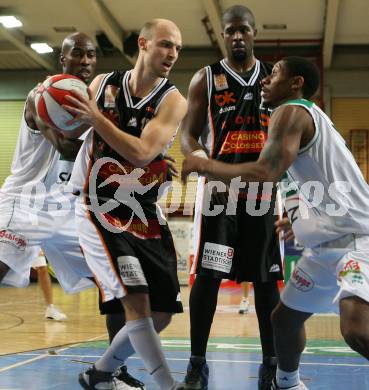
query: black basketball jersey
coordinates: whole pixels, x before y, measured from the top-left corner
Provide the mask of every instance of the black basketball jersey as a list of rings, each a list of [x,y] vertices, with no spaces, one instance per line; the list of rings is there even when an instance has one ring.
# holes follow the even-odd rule
[[[162,101],[168,94],[177,89],[164,77],[155,88],[144,98],[136,98],[131,96],[129,86],[130,71],[115,71],[105,76],[99,87],[96,99],[99,108],[103,115],[113,122],[119,129],[136,137],[140,137],[141,133],[145,126],[156,114]],[[102,158],[107,157],[111,160],[103,164],[100,168],[97,176],[96,191],[97,198],[114,198],[115,191],[124,184],[129,187],[128,176],[136,167],[112,149],[98,134],[94,131],[92,150],[92,164]],[[149,186],[152,182],[156,184],[148,191],[135,193],[135,197],[139,202],[156,202],[159,186],[167,180],[168,169],[167,164],[163,157],[166,151],[164,151],[146,166],[142,168],[145,172],[138,179],[143,186]],[[98,187],[112,175],[116,175],[114,182]],[[135,181],[130,178],[133,190]]]
[[[243,77],[231,68],[224,59],[206,68],[208,95],[209,102],[208,107],[208,132],[204,132],[201,138],[202,144],[208,152],[211,158],[233,163],[257,160],[267,138],[267,127],[269,118],[267,110],[260,107],[261,101],[261,88],[260,81],[271,72],[272,66],[257,60],[255,66]]]

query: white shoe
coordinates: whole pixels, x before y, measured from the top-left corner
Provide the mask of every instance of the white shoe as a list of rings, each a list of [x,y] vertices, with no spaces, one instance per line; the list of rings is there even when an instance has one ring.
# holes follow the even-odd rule
[[[143,383],[129,374],[127,370],[127,366],[124,365],[119,367],[118,368],[113,374],[112,379],[112,390],[144,390],[146,389],[144,383]]]
[[[62,312],[58,309],[52,304],[47,307],[45,314],[45,318],[57,321],[63,321],[67,319],[67,316]]]
[[[241,302],[240,303],[239,310],[239,314],[247,314],[249,311],[249,300],[246,298],[242,298]]]
[[[275,380],[274,378],[271,388],[271,390],[309,390],[301,380],[300,383],[298,385],[286,388],[281,388],[277,387]]]

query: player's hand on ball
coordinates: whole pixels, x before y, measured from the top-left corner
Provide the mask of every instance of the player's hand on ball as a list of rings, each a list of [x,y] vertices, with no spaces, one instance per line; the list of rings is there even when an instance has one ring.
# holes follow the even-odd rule
[[[70,104],[62,106],[75,117],[67,123],[70,124],[78,122],[87,124],[95,128],[101,117],[103,117],[101,113],[98,108],[96,101],[93,96],[92,92],[90,88],[87,89],[88,95],[88,100],[81,94],[77,91],[73,91],[75,96],[66,96],[66,100],[71,103]]]
[[[45,126],[64,132],[71,132],[77,129],[80,125],[79,121],[70,121],[73,119],[73,115],[62,106],[67,103],[66,97],[73,94],[77,94],[88,98],[87,85],[81,80],[75,76],[67,74],[57,74],[47,78],[34,89],[33,99],[37,117],[42,121]],[[69,121],[71,124],[67,124]]]

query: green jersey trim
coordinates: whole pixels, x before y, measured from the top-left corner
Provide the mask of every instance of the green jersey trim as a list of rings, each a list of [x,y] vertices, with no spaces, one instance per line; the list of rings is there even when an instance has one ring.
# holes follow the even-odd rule
[[[284,103],[284,105],[302,105],[310,109],[314,104],[314,103],[308,100],[304,99],[293,99],[295,100],[290,100]]]

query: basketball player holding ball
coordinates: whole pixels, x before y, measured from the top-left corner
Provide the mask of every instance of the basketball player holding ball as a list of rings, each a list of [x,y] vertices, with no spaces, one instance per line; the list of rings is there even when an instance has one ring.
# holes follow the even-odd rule
[[[60,283],[66,292],[77,292],[94,285],[88,278],[91,274],[80,252],[77,235],[74,225],[74,195],[61,192],[63,183],[69,180],[75,157],[82,143],[78,138],[86,128],[70,134],[73,138],[67,138],[60,132],[53,128],[46,126],[36,113],[35,98],[39,87],[35,87],[28,95],[20,126],[19,137],[12,163],[11,174],[5,181],[0,191],[0,282],[18,287],[25,287],[29,281],[30,264],[38,257],[41,246],[52,265]],[[87,83],[95,72],[96,60],[95,46],[88,36],[81,33],[76,33],[67,37],[63,42],[60,60],[64,73],[74,75]],[[68,252],[68,258],[63,254]]]
[[[50,262],[63,289],[67,292],[76,292],[95,286],[91,279],[92,275],[81,252],[74,221],[75,195],[61,191],[69,180],[75,158],[83,142],[78,138],[87,128],[66,129],[67,123],[63,124],[63,128],[47,126],[43,113],[37,111],[36,106],[40,97],[40,84],[28,94],[21,122],[18,141],[13,159],[11,174],[0,189],[0,283],[22,288],[28,285],[31,265],[38,256],[41,247]],[[87,84],[94,75],[96,66],[96,52],[94,43],[87,35],[77,32],[66,37],[63,41],[60,60],[64,74],[75,76]],[[110,342],[125,322],[124,315],[115,313],[115,301],[111,310],[104,310]],[[124,384],[126,389],[144,389],[144,384],[131,376],[124,365],[115,374],[115,381]],[[177,175],[168,155],[167,160],[172,174]],[[40,196],[34,196],[32,189]],[[52,75],[48,80],[57,77]],[[40,119],[39,112],[44,119]],[[34,203],[35,207],[29,207]]]

